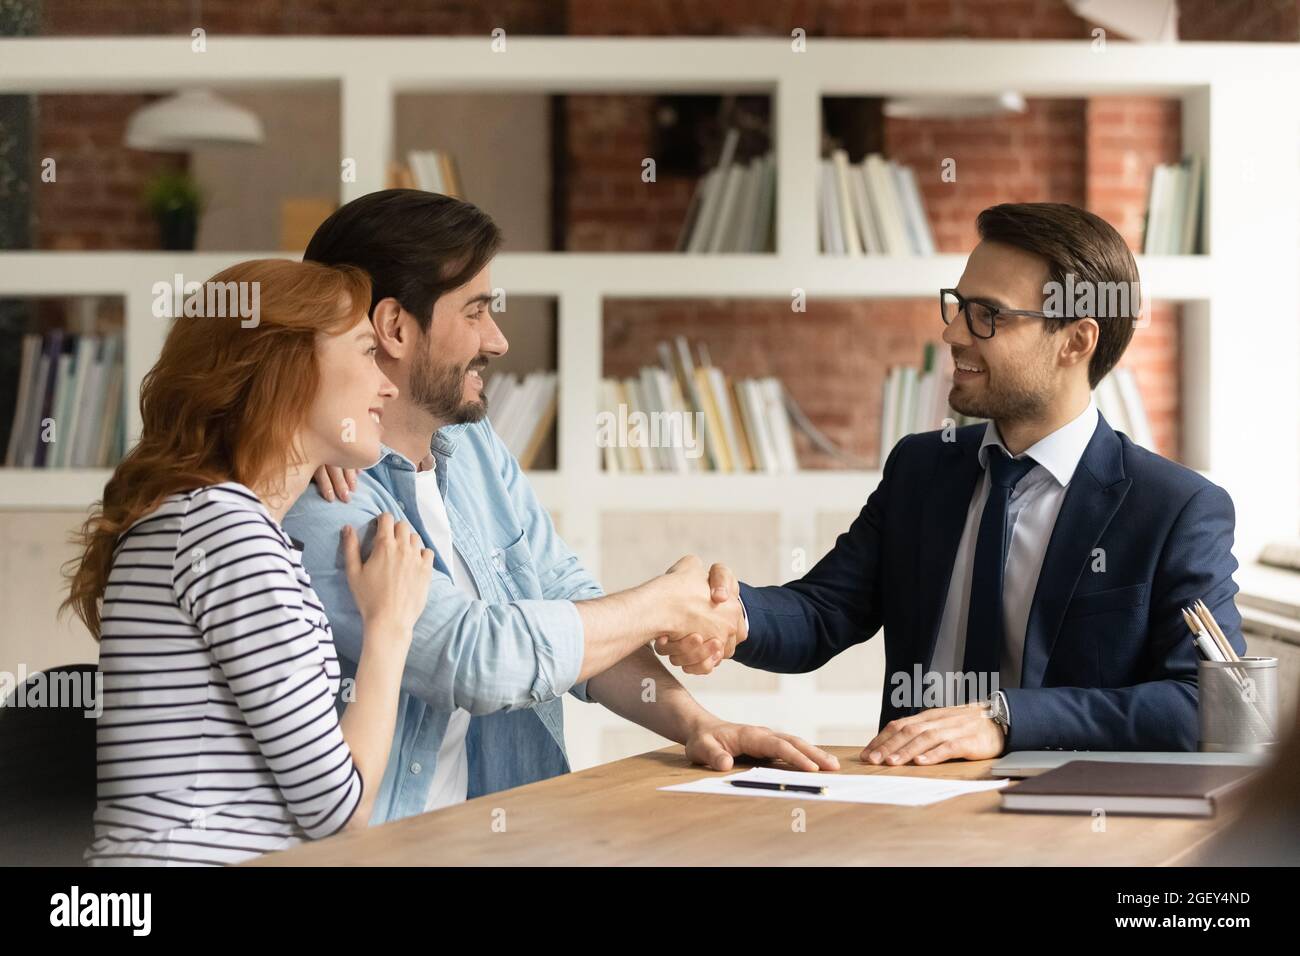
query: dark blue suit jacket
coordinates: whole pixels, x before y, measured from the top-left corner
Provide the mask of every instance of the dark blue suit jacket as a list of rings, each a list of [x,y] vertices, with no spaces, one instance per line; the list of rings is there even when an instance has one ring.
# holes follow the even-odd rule
[[[1202,597],[1239,654],[1246,650],[1234,601],[1233,504],[1225,491],[1192,471],[1135,445],[1101,418],[1068,487],[1045,555],[1027,624],[1020,689],[1004,688],[1012,719],[1006,749],[1191,750],[1197,747],[1197,656],[1179,608]],[[786,673],[810,671],[885,628],[886,678],[880,725],[916,710],[891,703],[891,675],[929,669],[949,580],[970,502],[981,473],[977,455],[985,425],[957,428],[955,441],[943,441],[941,431],[907,436],[890,453],[879,484],[850,528],[803,578],[781,586],[740,588],[751,630],[734,657],[752,667]]]

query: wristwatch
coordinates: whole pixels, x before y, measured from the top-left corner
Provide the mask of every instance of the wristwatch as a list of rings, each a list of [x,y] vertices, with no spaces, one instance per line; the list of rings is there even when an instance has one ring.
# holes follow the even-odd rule
[[[997,691],[988,702],[989,717],[1001,727],[1004,733],[1009,735],[1010,721],[1010,715],[1005,695],[1002,691]]]

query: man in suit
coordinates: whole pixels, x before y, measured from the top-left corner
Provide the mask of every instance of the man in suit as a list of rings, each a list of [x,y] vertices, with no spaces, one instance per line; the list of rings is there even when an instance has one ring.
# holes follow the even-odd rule
[[[1226,491],[1186,468],[1135,445],[1098,414],[1091,391],[1123,355],[1140,312],[1136,263],[1118,232],[1094,214],[1060,203],[994,205],[978,216],[979,241],[955,290],[941,292],[942,336],[955,361],[951,409],[990,422],[905,437],[888,456],[879,485],[832,551],[799,580],[773,587],[737,586],[749,623],[728,651],[748,666],[779,672],[808,672],[885,628],[886,676],[880,731],[861,752],[865,762],[895,764],[990,758],[1016,749],[1191,750],[1197,746],[1197,657],[1179,608],[1203,598],[1238,652],[1245,647],[1234,602],[1233,505]],[[665,637],[656,647],[692,672],[708,672],[714,662]]]

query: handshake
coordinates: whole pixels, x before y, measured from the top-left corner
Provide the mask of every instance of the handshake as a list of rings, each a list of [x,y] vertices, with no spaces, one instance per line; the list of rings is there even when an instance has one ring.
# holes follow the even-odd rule
[[[689,554],[678,561],[663,575],[649,584],[658,591],[668,628],[655,638],[654,650],[690,674],[709,674],[721,661],[732,657],[737,645],[747,638],[747,623],[735,577],[725,565],[715,564],[707,569],[698,557]]]

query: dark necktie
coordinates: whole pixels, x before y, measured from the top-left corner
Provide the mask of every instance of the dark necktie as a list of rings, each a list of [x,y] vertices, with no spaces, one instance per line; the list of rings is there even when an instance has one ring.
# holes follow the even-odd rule
[[[1003,585],[1008,543],[1007,526],[1008,507],[1014,486],[1037,464],[1032,458],[1012,459],[998,445],[989,445],[988,450],[989,491],[980,522],[972,570],[970,599],[963,664],[966,675],[988,675],[989,686],[1000,668],[1000,655],[1003,637]]]

